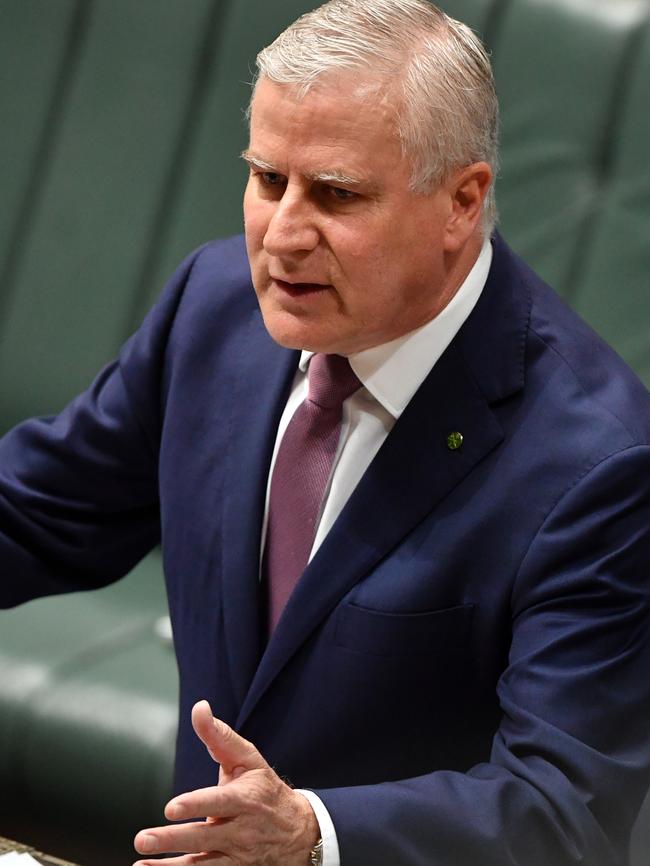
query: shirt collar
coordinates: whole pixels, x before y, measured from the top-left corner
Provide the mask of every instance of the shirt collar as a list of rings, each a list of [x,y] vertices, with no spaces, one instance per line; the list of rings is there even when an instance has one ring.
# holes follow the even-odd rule
[[[486,240],[474,265],[463,283],[447,306],[433,319],[417,329],[392,341],[349,356],[350,363],[359,380],[378,402],[397,420],[430,371],[466,320],[477,302],[486,283],[492,259],[492,247],[490,241]],[[303,350],[299,363],[300,369],[305,373],[313,352]]]

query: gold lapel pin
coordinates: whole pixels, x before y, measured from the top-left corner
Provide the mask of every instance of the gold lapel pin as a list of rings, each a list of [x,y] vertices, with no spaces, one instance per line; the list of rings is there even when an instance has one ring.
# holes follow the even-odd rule
[[[448,449],[454,451],[460,449],[463,443],[464,439],[462,432],[455,431],[448,434],[447,439],[447,445]]]

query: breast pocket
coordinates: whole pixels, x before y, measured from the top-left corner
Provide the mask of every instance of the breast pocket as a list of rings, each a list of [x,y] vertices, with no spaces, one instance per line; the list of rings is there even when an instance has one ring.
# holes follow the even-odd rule
[[[414,613],[391,613],[378,611],[352,604],[347,604],[339,609],[335,637],[336,645],[347,650],[384,657],[428,655],[440,655],[448,657],[464,650],[467,646],[474,608],[474,604],[466,604],[438,610]]]

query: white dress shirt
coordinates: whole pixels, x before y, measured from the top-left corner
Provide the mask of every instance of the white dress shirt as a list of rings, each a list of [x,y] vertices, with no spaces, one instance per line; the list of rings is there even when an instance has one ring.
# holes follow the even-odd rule
[[[485,285],[492,260],[492,246],[486,241],[470,273],[450,302],[435,318],[418,329],[390,342],[349,356],[351,366],[363,386],[344,402],[340,438],[329,483],[325,493],[310,559],[313,557],[377,452],[411,399],[475,306]],[[303,351],[288,400],[279,425],[268,479],[262,545],[265,540],[271,475],[281,439],[291,418],[308,393],[307,369],[312,352]],[[334,825],[324,803],[311,791],[300,790],[313,807],[323,840],[323,866],[340,866],[339,849]]]

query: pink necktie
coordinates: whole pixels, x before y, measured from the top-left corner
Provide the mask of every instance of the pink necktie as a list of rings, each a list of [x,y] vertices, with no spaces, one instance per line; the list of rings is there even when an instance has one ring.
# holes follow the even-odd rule
[[[317,354],[311,357],[308,371],[309,383],[308,396],[298,408],[288,424],[278,451],[271,481],[264,568],[268,597],[268,635],[272,633],[299,578],[307,565],[314,540],[322,501],[331,472],[340,434],[343,401],[361,386],[347,359],[338,355]]]

